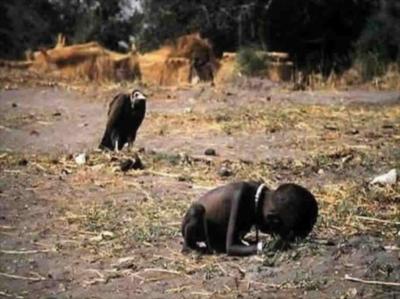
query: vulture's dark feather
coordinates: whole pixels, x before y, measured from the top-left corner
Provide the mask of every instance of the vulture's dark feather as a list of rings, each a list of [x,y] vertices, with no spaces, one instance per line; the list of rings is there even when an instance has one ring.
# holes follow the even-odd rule
[[[117,140],[118,142],[117,150],[121,150],[125,143],[133,144],[135,140],[137,131],[144,119],[146,107],[146,100],[143,98],[137,99],[133,99],[133,104],[130,95],[124,94],[119,94],[110,102],[108,113],[108,119],[105,132],[99,147],[104,149],[115,150]]]

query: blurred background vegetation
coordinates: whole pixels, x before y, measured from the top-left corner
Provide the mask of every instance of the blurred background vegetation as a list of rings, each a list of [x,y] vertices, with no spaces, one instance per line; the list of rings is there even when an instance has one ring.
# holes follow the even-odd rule
[[[340,73],[355,64],[359,64],[363,76],[367,77],[372,73],[384,73],[387,66],[394,63],[398,65],[400,60],[400,1],[388,0],[254,0],[247,1],[219,0],[184,1],[171,0],[9,0],[0,2],[0,57],[10,59],[22,58],[26,50],[35,50],[53,46],[58,33],[66,34],[69,43],[79,43],[89,41],[96,41],[108,48],[120,51],[129,51],[132,41],[141,52],[155,49],[167,39],[197,31],[212,42],[218,57],[225,51],[241,51],[242,58],[250,57],[254,65],[249,66],[257,68],[257,59],[249,49],[288,52],[298,68],[328,74],[334,71]]]

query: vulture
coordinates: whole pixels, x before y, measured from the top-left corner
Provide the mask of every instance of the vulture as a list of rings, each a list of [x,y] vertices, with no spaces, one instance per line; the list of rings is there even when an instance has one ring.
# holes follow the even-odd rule
[[[113,150],[120,151],[127,142],[130,147],[134,142],[136,137],[137,131],[141,124],[144,118],[146,109],[146,96],[138,90],[133,90],[131,94],[119,94],[114,97],[109,106],[107,123],[103,138],[102,139],[99,148]]]

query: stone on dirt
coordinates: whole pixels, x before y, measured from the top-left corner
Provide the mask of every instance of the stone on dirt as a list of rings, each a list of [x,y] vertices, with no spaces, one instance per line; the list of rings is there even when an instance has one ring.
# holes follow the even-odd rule
[[[20,166],[26,166],[28,164],[28,160],[24,158],[20,160],[19,159],[18,164]]]
[[[227,177],[232,175],[232,171],[231,170],[224,166],[220,168],[218,172],[218,174],[222,177]]]
[[[397,170],[395,169],[391,169],[390,171],[384,174],[378,176],[374,178],[371,182],[371,184],[386,184],[388,185],[395,184],[397,180]]]
[[[137,170],[138,169],[144,169],[144,166],[139,156],[136,156],[133,158],[126,159],[121,161],[120,166],[121,171],[125,172],[131,169]]]
[[[82,153],[78,155],[75,158],[75,160],[76,164],[81,165],[87,164],[86,163],[87,158],[85,153]]]
[[[212,148],[209,148],[205,150],[204,154],[210,156],[216,156],[216,150]]]

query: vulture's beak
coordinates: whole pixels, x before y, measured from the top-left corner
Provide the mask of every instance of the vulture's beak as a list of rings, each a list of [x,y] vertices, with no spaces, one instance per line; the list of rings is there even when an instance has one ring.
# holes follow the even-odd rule
[[[145,95],[141,93],[140,93],[136,99],[137,100],[146,100],[147,99]]]

